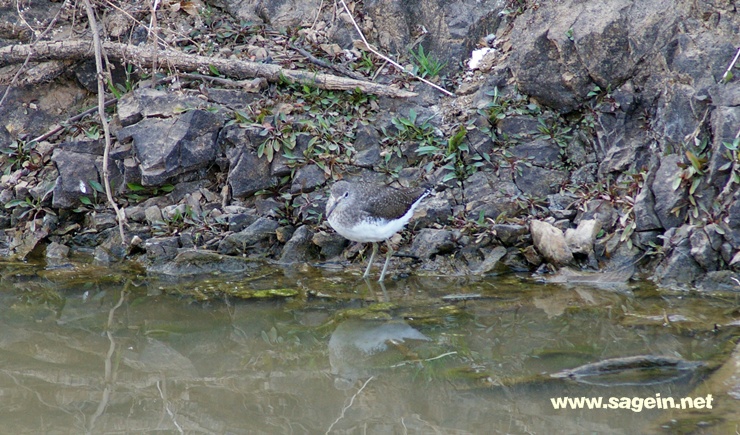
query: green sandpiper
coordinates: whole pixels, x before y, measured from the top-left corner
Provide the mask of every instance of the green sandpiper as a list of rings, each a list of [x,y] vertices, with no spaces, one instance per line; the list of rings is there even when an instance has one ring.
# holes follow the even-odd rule
[[[326,205],[326,219],[336,232],[349,240],[357,242],[372,242],[373,248],[371,256],[363,277],[367,277],[378,249],[377,242],[386,241],[388,249],[385,263],[378,281],[383,281],[390,258],[393,252],[389,239],[406,225],[413,215],[415,209],[423,199],[432,192],[431,187],[411,188],[396,188],[388,186],[380,186],[365,182],[353,183],[342,180],[335,182],[330,191],[330,196]]]

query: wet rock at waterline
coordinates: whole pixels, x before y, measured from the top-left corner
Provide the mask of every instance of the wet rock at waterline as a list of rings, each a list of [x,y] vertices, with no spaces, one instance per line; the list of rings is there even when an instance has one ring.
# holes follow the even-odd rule
[[[573,256],[562,231],[548,223],[542,221],[534,220],[530,222],[530,229],[532,236],[534,246],[541,255],[549,262],[557,266],[569,264],[573,261]]]

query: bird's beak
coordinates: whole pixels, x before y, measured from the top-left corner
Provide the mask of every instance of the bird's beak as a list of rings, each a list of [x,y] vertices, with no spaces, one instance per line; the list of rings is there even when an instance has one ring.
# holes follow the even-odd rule
[[[332,198],[330,198],[329,201],[329,206],[328,210],[326,214],[326,219],[328,219],[331,214],[334,210],[338,204],[338,201],[337,201]]]

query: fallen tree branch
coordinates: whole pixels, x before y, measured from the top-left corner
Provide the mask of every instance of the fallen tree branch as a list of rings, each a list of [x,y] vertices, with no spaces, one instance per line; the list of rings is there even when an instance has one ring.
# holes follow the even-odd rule
[[[286,69],[278,65],[259,63],[235,59],[215,58],[189,54],[170,49],[160,49],[136,46],[112,42],[102,42],[102,48],[110,58],[121,61],[135,59],[143,64],[152,63],[155,58],[166,58],[168,65],[181,71],[196,71],[207,74],[210,66],[214,67],[223,75],[238,79],[262,77],[271,82],[278,82],[283,79],[303,84],[313,85],[321,89],[340,90],[348,90],[359,89],[365,93],[402,98],[415,96],[415,93],[367,81],[345,78],[329,74],[300,70]],[[34,46],[23,44],[8,46],[0,48],[0,67],[22,62],[29,54],[32,61],[40,61],[74,59],[86,59],[94,56],[94,49],[89,41],[79,40],[39,42]]]

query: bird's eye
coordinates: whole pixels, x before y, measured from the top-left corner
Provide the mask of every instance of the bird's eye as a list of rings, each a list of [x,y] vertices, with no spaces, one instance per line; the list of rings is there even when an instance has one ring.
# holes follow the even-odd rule
[[[343,196],[343,197],[347,198],[345,197],[348,197],[349,192],[345,192]]]

